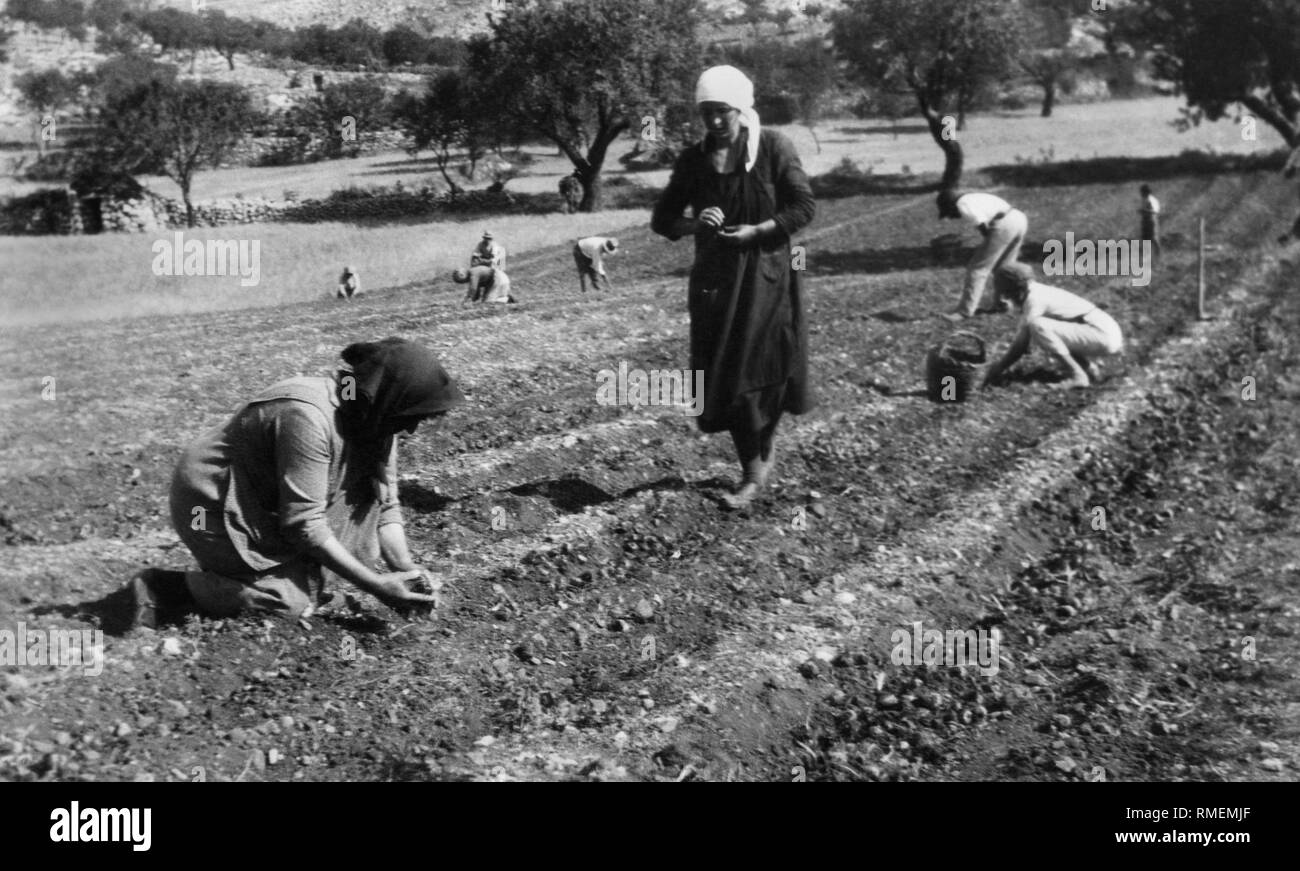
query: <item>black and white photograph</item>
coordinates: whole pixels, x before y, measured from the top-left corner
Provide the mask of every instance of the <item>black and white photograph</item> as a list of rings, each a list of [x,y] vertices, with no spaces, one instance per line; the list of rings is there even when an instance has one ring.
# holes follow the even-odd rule
[[[1087,833],[1094,843],[1246,848],[1264,809],[1228,787],[1177,801],[1124,801],[1133,784],[1257,784],[1300,780],[1300,0],[0,0],[0,781],[123,788],[41,808],[34,843],[121,841],[148,851],[148,816],[115,818],[109,808],[165,806],[145,784],[307,782],[1043,782],[1129,786],[1068,788],[1069,802],[1116,801]]]

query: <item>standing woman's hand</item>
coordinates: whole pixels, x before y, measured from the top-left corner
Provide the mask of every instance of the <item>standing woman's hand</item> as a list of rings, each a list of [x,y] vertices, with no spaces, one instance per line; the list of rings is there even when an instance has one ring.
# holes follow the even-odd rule
[[[727,244],[737,247],[749,247],[757,244],[761,237],[761,232],[757,225],[747,224],[742,224],[737,226],[725,229],[718,234],[718,238],[722,240]]]
[[[725,221],[725,213],[717,206],[704,209],[696,218],[701,230],[714,231],[721,229],[724,225]]]

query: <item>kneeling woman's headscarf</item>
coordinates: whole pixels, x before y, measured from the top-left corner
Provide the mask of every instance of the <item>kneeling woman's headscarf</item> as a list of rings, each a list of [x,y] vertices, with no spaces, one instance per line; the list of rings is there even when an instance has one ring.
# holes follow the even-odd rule
[[[739,70],[731,65],[714,66],[703,72],[697,82],[695,100],[697,105],[707,102],[723,103],[740,111],[740,123],[748,129],[746,165],[746,172],[751,171],[757,159],[760,128],[760,120],[754,108],[753,83]]]
[[[399,338],[389,338],[376,342],[355,343],[344,349],[341,356],[352,370],[339,372],[339,391],[345,436],[368,443],[385,442],[399,419],[422,418],[444,412],[463,400],[463,396],[431,351],[418,344]]]

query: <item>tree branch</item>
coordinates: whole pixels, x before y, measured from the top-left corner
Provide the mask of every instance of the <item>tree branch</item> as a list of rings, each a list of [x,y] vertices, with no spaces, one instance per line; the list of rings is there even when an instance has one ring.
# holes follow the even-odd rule
[[[1257,117],[1263,120],[1279,132],[1290,147],[1294,148],[1300,145],[1300,129],[1259,95],[1251,94],[1241,97],[1239,102],[1248,109]]]

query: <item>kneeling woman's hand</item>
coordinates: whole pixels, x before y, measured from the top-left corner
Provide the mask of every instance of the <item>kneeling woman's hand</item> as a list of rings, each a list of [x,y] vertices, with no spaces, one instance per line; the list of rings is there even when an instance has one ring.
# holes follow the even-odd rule
[[[423,579],[426,573],[418,569],[380,574],[377,580],[370,592],[386,605],[401,614],[406,615],[413,612],[426,613],[435,607],[437,601],[433,595],[416,592],[410,589],[409,583]]]

